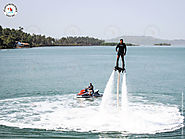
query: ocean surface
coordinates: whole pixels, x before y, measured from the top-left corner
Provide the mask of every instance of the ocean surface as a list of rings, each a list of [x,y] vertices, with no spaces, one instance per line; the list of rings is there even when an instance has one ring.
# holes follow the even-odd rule
[[[120,113],[117,107],[113,108],[108,106],[109,112],[102,114],[102,109],[100,109],[102,98],[98,98],[93,101],[75,99],[75,95],[82,89],[86,88],[91,81],[95,88],[100,90],[100,93],[103,93],[115,65],[116,57],[115,47],[109,46],[95,46],[91,47],[85,46],[80,47],[50,47],[38,48],[16,49],[0,50],[0,138],[80,138],[139,138],[185,138],[184,133],[184,108],[183,103],[185,94],[185,47],[166,46],[162,47],[155,46],[148,46],[128,47],[128,51],[125,58],[126,64],[126,83],[128,94],[128,110],[130,113],[126,116]],[[112,99],[112,105],[116,103],[116,99]],[[115,91],[112,95],[116,95]]]

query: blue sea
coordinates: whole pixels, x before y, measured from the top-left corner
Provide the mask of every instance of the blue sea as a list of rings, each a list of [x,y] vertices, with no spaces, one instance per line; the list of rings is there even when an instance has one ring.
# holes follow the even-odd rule
[[[115,65],[116,59],[116,54],[115,47],[111,46],[77,46],[73,47],[47,47],[16,49],[4,49],[0,50],[0,138],[80,138],[137,138],[184,138],[184,104],[183,104],[185,92],[185,46],[136,46],[128,47],[128,51],[125,57],[126,65],[126,83],[128,94],[128,109],[130,113],[126,116],[120,113],[120,109],[110,107],[109,113],[102,113],[100,107],[102,98],[97,98],[92,101],[76,99],[76,95],[80,90],[86,88],[91,81],[95,87],[102,95]],[[111,103],[114,104],[116,100],[114,98]]]

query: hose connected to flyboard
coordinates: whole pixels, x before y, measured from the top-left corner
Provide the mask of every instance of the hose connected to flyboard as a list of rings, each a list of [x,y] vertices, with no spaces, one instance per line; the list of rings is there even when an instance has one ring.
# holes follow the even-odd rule
[[[118,72],[117,87],[117,107],[119,107],[119,89],[120,77],[120,72]]]

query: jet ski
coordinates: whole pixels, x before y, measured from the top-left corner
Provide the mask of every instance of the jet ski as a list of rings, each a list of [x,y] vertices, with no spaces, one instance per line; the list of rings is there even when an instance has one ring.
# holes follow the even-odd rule
[[[84,88],[83,90],[82,90],[77,94],[76,98],[88,98],[86,99],[91,98],[95,98],[104,96],[101,94],[99,94],[99,90],[98,89],[94,90],[94,91],[90,96],[88,91],[87,93]]]

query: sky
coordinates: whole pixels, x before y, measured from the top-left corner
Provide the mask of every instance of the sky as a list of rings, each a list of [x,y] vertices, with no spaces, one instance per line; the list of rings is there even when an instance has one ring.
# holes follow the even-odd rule
[[[4,28],[11,28],[18,29],[20,25],[23,27],[25,32],[45,35],[50,36],[55,38],[59,38],[69,36],[88,36],[103,39],[109,39],[125,35],[134,36],[152,36],[157,38],[166,39],[185,39],[185,0],[0,0],[0,25]],[[3,10],[6,4],[11,3],[16,5],[18,12],[14,17],[8,17],[4,14]]]

